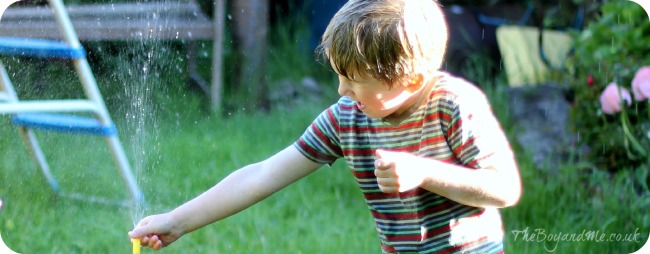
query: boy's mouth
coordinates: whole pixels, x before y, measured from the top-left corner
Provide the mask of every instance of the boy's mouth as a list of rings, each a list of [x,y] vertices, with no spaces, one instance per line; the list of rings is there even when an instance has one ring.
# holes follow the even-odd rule
[[[362,103],[357,101],[356,103],[356,107],[360,110],[363,110],[365,108],[365,104]]]

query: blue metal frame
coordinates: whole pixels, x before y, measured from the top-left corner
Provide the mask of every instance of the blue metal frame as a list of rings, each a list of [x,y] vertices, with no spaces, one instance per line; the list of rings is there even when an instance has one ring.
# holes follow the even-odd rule
[[[85,51],[82,47],[74,48],[63,42],[48,40],[24,38],[6,37],[0,37],[0,54],[7,55],[24,56],[46,58],[61,58],[72,59],[83,58],[87,55]]]

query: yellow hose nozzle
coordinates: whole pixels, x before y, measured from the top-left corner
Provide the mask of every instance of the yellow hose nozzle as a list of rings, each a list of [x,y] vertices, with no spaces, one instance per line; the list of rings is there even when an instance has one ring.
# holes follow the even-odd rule
[[[132,238],[133,254],[140,254],[141,252],[141,240],[138,238],[134,238],[133,240]]]

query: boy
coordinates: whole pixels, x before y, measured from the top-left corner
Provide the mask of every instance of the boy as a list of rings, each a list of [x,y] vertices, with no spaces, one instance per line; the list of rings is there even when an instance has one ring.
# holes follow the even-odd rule
[[[318,169],[322,164],[331,164],[338,158],[344,158],[355,176],[374,219],[384,253],[423,252],[503,253],[503,229],[497,208],[514,205],[522,194],[518,170],[508,142],[483,93],[473,85],[439,71],[447,42],[446,24],[440,8],[434,0],[350,0],[335,15],[324,33],[319,51],[338,74],[340,100],[322,113],[295,143],[267,159],[241,168],[204,193],[170,212],[144,218],[128,236],[142,239],[142,245],[157,249],[169,245],[184,234],[237,213]]]

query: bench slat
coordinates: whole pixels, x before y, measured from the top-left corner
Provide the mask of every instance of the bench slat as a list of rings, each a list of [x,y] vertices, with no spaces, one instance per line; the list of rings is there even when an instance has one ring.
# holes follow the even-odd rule
[[[155,14],[173,16],[187,16],[194,17],[198,19],[207,19],[206,16],[195,3],[170,3],[166,4],[156,3],[139,3],[117,4],[99,4],[71,5],[66,7],[68,13],[71,18],[81,18],[124,17],[137,17],[146,14]],[[53,18],[53,14],[51,10],[48,6],[30,6],[28,7],[9,7],[2,16],[2,20],[49,19]]]
[[[135,21],[131,22],[127,21],[73,21],[73,24],[80,40],[93,41],[101,40],[168,39],[187,39],[191,40],[212,39],[213,30],[211,22],[204,22],[198,23],[194,22],[180,21],[166,23],[160,22],[156,23],[152,22]],[[17,37],[38,38],[54,40],[61,40],[62,37],[55,22],[31,22],[26,24],[21,24],[20,29],[12,29],[12,24],[0,25],[0,36]]]
[[[195,3],[180,3],[168,5],[163,5],[159,3],[137,3],[133,4],[100,4],[71,6],[67,7],[73,24],[80,40],[106,40],[159,39],[186,39],[190,40],[207,39],[212,39],[214,31],[212,22],[203,14]],[[42,6],[24,7],[8,8],[0,21],[0,36],[22,37],[58,40],[62,39],[51,10]]]

